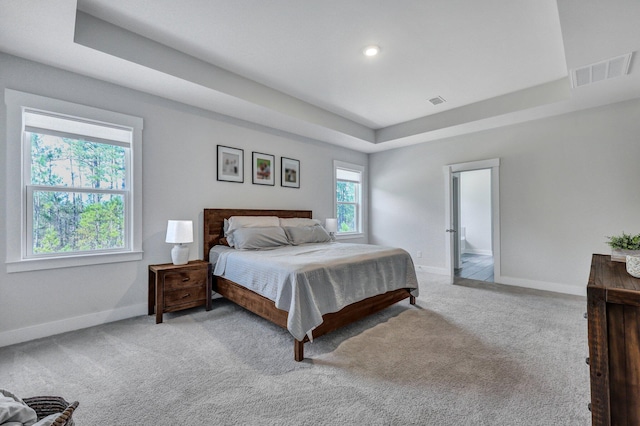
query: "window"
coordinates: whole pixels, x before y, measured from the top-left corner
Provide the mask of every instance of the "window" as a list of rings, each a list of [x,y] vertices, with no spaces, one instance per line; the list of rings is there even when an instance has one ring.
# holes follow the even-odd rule
[[[13,91],[6,90],[8,141],[9,199],[15,200],[20,208],[19,216],[10,213],[7,218],[7,229],[14,229],[7,242],[8,272],[141,259],[140,149],[142,122],[139,118]],[[23,159],[20,171],[13,161],[17,155]]]
[[[363,181],[364,167],[358,165],[346,163],[338,161],[334,161],[336,199],[336,215],[338,223],[338,235],[362,234],[363,198]]]
[[[130,190],[127,177],[130,170],[130,149],[132,129],[121,128],[82,121],[76,119],[24,108],[23,115],[25,152],[29,153],[30,161],[24,172],[27,196],[26,223],[27,235],[26,258],[32,257],[96,251],[121,250],[128,248],[130,230],[125,219],[130,211]]]

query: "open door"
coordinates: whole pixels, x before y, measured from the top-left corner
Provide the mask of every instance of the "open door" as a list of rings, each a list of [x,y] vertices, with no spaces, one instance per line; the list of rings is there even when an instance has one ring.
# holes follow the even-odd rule
[[[444,166],[445,182],[445,230],[446,234],[445,239],[445,245],[446,267],[449,277],[449,284],[453,284],[454,280],[454,270],[455,264],[454,260],[455,256],[455,234],[455,230],[453,226],[455,221],[453,199],[454,201],[454,173],[452,170],[452,166]]]
[[[459,242],[456,208],[458,208],[457,198],[459,195],[459,187],[456,187],[456,174],[465,171],[469,171],[485,169],[491,169],[492,241],[492,245],[494,260],[494,278],[496,282],[500,274],[500,231],[499,208],[499,159],[493,159],[466,163],[462,163],[444,166],[445,190],[445,246],[446,266],[449,276],[449,282],[452,284],[455,278],[456,256],[457,258],[456,246]]]

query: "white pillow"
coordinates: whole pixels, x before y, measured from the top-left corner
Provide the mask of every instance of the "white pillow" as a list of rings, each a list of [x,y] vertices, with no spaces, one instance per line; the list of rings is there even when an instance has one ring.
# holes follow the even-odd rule
[[[301,218],[279,218],[279,226],[283,227],[289,227],[314,226],[322,224],[318,219]]]
[[[226,244],[231,247],[235,246],[234,245],[232,232],[231,234],[229,231],[229,220],[225,217],[223,224],[223,231],[224,239],[226,240]],[[222,245],[223,244],[225,243],[221,241]]]
[[[331,237],[327,231],[320,225],[308,226],[286,227],[284,229],[291,244],[296,245],[310,243],[323,243],[332,241]]]
[[[239,250],[253,250],[270,249],[290,245],[284,230],[280,227],[249,227],[245,228],[241,228],[233,231],[235,248]]]

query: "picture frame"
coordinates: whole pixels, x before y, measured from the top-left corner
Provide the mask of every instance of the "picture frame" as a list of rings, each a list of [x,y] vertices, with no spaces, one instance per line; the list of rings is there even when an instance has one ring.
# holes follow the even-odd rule
[[[217,180],[220,181],[244,183],[244,150],[236,148],[221,145],[217,145]]]
[[[281,157],[281,186],[291,188],[300,188],[300,162],[299,160],[283,157]]]
[[[252,184],[275,186],[275,156],[273,155],[257,152],[252,152]]]

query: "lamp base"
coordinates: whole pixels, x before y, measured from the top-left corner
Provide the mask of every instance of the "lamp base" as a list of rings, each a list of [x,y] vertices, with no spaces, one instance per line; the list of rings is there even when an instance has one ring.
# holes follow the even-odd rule
[[[189,247],[181,244],[177,244],[172,248],[171,253],[172,261],[174,265],[183,265],[188,263],[189,253]]]

